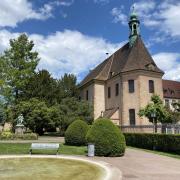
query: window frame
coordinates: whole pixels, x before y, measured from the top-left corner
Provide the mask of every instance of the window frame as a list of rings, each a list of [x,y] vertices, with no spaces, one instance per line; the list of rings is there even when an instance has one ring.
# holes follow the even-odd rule
[[[108,98],[111,98],[111,87],[109,85],[108,90]]]
[[[136,114],[135,109],[129,109],[129,123],[131,126],[135,126],[136,124]],[[133,120],[132,118],[133,115]],[[132,113],[133,113],[133,114],[132,115]]]
[[[154,93],[155,91],[154,84],[154,80],[149,80],[149,93]]]
[[[134,79],[130,79],[129,81],[128,79],[128,87],[129,93],[134,93],[135,91],[135,80]]]
[[[115,86],[115,96],[118,96],[119,94],[119,83],[116,83]]]
[[[89,92],[90,91],[86,90],[86,99],[88,102],[89,98]]]

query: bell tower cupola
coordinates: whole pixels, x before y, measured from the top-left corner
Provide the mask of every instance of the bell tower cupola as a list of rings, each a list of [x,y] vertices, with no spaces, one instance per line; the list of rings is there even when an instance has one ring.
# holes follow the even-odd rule
[[[134,44],[137,38],[140,34],[140,21],[138,20],[138,16],[135,11],[135,9],[133,6],[132,11],[130,15],[129,23],[128,23],[129,25],[130,31],[129,40],[129,44],[131,48]]]

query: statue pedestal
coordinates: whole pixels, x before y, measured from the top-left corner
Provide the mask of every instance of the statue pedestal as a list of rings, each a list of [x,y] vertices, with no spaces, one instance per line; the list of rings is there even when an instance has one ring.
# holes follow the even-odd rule
[[[17,124],[15,128],[15,134],[22,135],[24,134],[24,131],[25,129],[23,124]]]

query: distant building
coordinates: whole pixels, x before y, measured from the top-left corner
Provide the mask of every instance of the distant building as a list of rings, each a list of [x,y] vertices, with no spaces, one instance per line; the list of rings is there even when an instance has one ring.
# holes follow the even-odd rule
[[[100,64],[86,76],[80,85],[80,93],[81,99],[91,102],[94,108],[94,119],[97,119],[99,117],[105,117],[109,118],[116,124],[121,126],[125,126],[146,125],[150,125],[149,121],[145,118],[140,118],[138,115],[140,108],[145,107],[154,93],[160,96],[162,99],[165,98],[165,102],[169,101],[169,103],[173,102],[174,100],[178,101],[180,98],[180,82],[169,81],[165,80],[162,81],[162,77],[165,73],[160,69],[158,68],[144,44],[141,38],[140,33],[140,23],[137,15],[133,12],[130,16],[129,25],[130,31],[129,42],[122,47]]]
[[[180,82],[167,80],[163,80],[163,90],[164,104],[168,107],[173,110],[173,108],[172,104],[177,103],[179,102],[180,104]]]

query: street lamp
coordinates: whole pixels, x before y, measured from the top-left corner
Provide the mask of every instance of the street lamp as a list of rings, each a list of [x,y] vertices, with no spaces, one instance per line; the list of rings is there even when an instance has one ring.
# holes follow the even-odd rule
[[[152,112],[151,113],[151,117],[153,120],[153,126],[154,124],[153,129],[153,133],[155,133],[155,124],[156,112],[154,111]]]

